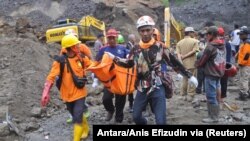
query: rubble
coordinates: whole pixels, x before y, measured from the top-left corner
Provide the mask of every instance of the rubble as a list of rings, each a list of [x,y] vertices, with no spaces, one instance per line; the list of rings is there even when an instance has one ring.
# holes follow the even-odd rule
[[[71,134],[72,128],[71,124],[67,124],[66,120],[69,116],[64,104],[59,98],[59,94],[55,87],[51,90],[51,100],[48,107],[42,109],[40,106],[41,95],[45,80],[53,61],[52,57],[59,52],[61,48],[59,44],[46,44],[45,37],[46,29],[52,26],[57,19],[66,18],[73,18],[80,19],[83,15],[91,14],[98,18],[106,21],[106,28],[115,27],[126,37],[130,33],[138,34],[135,27],[135,23],[138,17],[144,15],[150,15],[156,20],[157,26],[162,32],[164,27],[163,16],[164,7],[159,1],[151,0],[144,0],[136,1],[132,0],[120,1],[118,4],[111,0],[87,1],[75,0],[70,1],[64,0],[49,1],[37,0],[21,0],[13,2],[11,1],[2,1],[0,8],[0,80],[1,78],[0,87],[0,121],[6,121],[5,116],[6,112],[4,109],[8,106],[10,110],[10,124],[6,124],[0,123],[0,136],[7,136],[11,141],[20,140],[16,135],[11,134],[10,125],[12,125],[12,130],[23,137],[22,129],[31,141],[41,141],[47,139],[55,141],[60,140],[71,140]],[[175,94],[172,99],[167,100],[167,119],[168,124],[203,124],[200,122],[203,117],[207,116],[206,99],[205,95],[196,95],[197,100],[192,103],[178,99],[181,83],[181,81],[175,80]],[[197,0],[195,4],[191,1],[183,8],[183,5],[178,6],[171,0],[171,9],[175,17],[188,25],[198,27],[205,21],[214,16],[210,9],[219,9],[215,4],[212,8],[208,3]],[[222,124],[249,124],[249,101],[243,102],[233,100],[237,97],[238,89],[237,83],[233,78],[234,85],[228,87],[228,96],[226,99],[232,103],[236,103],[239,108],[236,112],[225,110],[221,111]],[[105,118],[106,112],[102,104],[102,85],[95,88],[91,88],[91,84],[87,84],[87,88],[89,92],[86,101],[89,106],[90,116],[89,120],[91,124],[115,124],[113,120],[109,122],[105,122]],[[245,25],[249,25],[249,20],[241,17],[248,14],[246,12],[249,7],[235,7],[241,10],[229,7],[237,5],[237,1],[229,0],[219,5],[224,6],[228,4],[229,8],[225,8],[221,14],[227,15],[215,15],[215,20],[231,24],[226,27],[231,27],[234,22],[243,20],[241,23]],[[127,109],[129,105],[126,105],[124,111],[124,122],[121,124],[134,124],[131,113]],[[154,124],[154,115],[148,111],[146,114],[150,124]],[[235,11],[242,11],[242,13],[235,12],[240,16],[229,16]],[[176,80],[176,73],[170,71]],[[87,141],[92,140],[91,136]],[[215,3],[215,0],[210,1]]]

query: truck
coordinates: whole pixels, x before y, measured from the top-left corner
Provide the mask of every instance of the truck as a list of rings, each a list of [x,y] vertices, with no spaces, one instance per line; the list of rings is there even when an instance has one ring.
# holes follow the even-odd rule
[[[51,28],[46,31],[46,42],[48,43],[57,42],[61,42],[61,40],[65,34],[65,31],[69,29],[74,29],[76,32],[80,41],[84,42],[91,41],[95,41],[98,34],[102,33],[102,34],[106,35],[105,30],[105,23],[102,21],[92,16],[88,15],[83,17],[82,18],[78,23],[76,20],[72,19],[66,19],[58,20],[56,24]]]
[[[181,23],[176,21],[173,15],[171,14],[170,9],[169,7],[166,7],[164,11],[164,40],[166,47],[170,47],[171,45],[171,41],[175,40],[177,42],[181,40],[184,36],[183,31],[184,28]]]

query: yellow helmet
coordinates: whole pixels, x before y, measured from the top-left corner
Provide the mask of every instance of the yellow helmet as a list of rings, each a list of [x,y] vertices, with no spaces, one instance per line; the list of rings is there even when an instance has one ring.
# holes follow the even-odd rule
[[[77,37],[71,34],[67,35],[62,38],[61,44],[62,48],[68,48],[73,46],[79,43],[80,43],[80,42]]]

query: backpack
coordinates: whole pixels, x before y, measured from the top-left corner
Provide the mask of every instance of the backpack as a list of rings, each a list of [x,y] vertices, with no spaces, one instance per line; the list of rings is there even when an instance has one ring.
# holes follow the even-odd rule
[[[65,65],[65,58],[66,58],[65,54],[61,55],[56,55],[54,56],[54,60],[58,62],[59,64],[60,62],[60,72],[59,76],[56,77],[56,86],[59,91],[60,91],[61,86],[62,82],[62,77]]]

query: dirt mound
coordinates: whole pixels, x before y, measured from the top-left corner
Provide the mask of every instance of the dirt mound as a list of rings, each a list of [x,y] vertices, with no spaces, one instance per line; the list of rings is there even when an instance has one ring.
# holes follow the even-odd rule
[[[164,12],[164,7],[160,1],[155,2],[151,1],[142,1],[144,0],[136,1],[130,0],[124,1],[122,0],[118,2],[110,1],[106,2],[108,1],[102,0],[105,2],[101,2],[97,4],[96,5],[96,9],[93,15],[98,18],[103,20],[106,24],[107,29],[112,27],[117,29],[117,30],[121,31],[121,33],[127,40],[127,35],[132,33],[138,36],[138,33],[136,27],[136,22],[138,18],[144,15],[148,15],[152,17],[155,21],[157,23],[156,25],[157,27],[162,29],[163,32],[164,16],[163,18]]]
[[[54,0],[50,1],[38,0],[10,0],[6,1],[2,1],[0,7],[0,70],[0,104],[0,123],[5,119],[6,109],[9,109],[10,117],[13,122],[15,122],[20,130],[25,132],[26,140],[34,141],[42,141],[47,134],[52,141],[66,140],[70,140],[71,136],[72,126],[65,124],[68,114],[63,103],[58,97],[58,92],[54,86],[51,92],[51,101],[46,109],[40,109],[40,99],[46,77],[53,61],[52,56],[59,53],[60,47],[58,44],[44,44],[37,38],[43,36],[46,29],[54,24],[57,19],[64,18],[72,18],[79,19],[85,15],[91,14],[100,19],[106,22],[107,28],[114,27],[121,31],[125,36],[131,33],[138,34],[134,24],[138,18],[143,15],[148,15],[153,17],[156,22],[158,27],[163,31],[163,17],[164,7],[160,1],[150,0],[141,0],[137,1],[133,0],[122,0],[118,1],[108,0],[101,0],[97,1],[89,0]],[[189,1],[183,7],[182,3],[175,3],[171,2],[171,8],[175,17],[188,25],[197,25],[197,27],[212,17],[219,22],[227,24],[231,24],[232,22],[242,20],[242,24],[249,24],[244,16],[235,17],[230,20],[230,16],[224,16],[224,19],[219,16],[228,14],[233,16],[233,12],[228,11],[226,7],[224,12],[218,12],[219,6],[227,5],[231,10],[240,4],[243,10],[239,10],[239,14],[245,13],[245,9],[249,8],[249,5],[241,5],[243,0],[239,3],[232,1],[223,0],[222,4],[214,5],[213,9],[209,6],[212,2],[208,1],[205,3],[201,0],[196,1],[198,2]],[[167,102],[168,112],[168,124],[203,124],[199,122],[206,114],[206,103],[202,100],[205,95],[198,95],[199,100],[196,104],[195,109],[192,104],[187,102],[178,102],[178,90],[175,96]],[[113,120],[107,123],[104,118],[106,113],[101,102],[102,93],[97,92],[88,85],[89,92],[92,93],[87,99],[91,113],[90,120],[90,124],[115,124]],[[238,123],[245,124],[249,124],[249,109],[245,108],[250,102],[235,102],[234,98],[237,96],[237,91],[238,87],[229,87],[230,91],[229,102],[242,106],[238,113],[232,113],[227,110],[222,111],[227,125]],[[5,131],[5,137],[0,137],[2,141],[24,140],[15,135]],[[132,116],[128,111],[126,104],[125,111],[125,118],[123,124],[133,124]],[[150,124],[154,124],[154,116],[149,112],[145,113],[148,117]],[[179,90],[180,82],[176,81],[176,86]],[[215,9],[215,14],[210,14]],[[91,136],[88,140],[92,140]]]
[[[197,28],[201,28],[205,22],[209,21],[213,21],[218,25],[220,25],[226,27],[227,31],[231,30],[233,29],[233,25],[236,23],[242,26],[243,25],[250,25],[250,22],[247,17],[248,13],[250,10],[250,1],[248,0],[240,0],[236,1],[232,0],[219,0],[221,1],[213,0],[208,1],[200,0],[193,1],[181,0],[177,1],[173,0],[170,0],[170,4],[172,12],[176,19],[183,22],[187,25],[189,26],[193,26]]]

